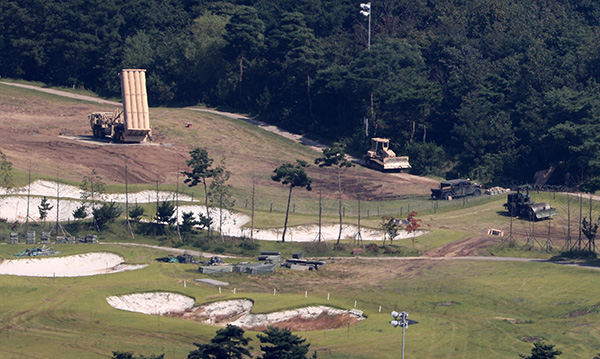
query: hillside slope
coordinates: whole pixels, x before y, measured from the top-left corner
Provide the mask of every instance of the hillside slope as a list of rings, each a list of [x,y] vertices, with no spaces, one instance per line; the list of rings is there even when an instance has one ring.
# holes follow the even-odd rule
[[[107,101],[98,99],[98,103],[92,98],[68,98],[72,93],[57,91],[53,94],[0,84],[0,141],[3,151],[16,168],[24,170],[31,168],[33,173],[77,181],[90,174],[93,169],[108,183],[125,183],[125,163],[127,163],[128,180],[130,184],[176,183],[178,170],[185,170],[189,151],[196,146],[206,148],[217,165],[223,158],[227,169],[232,172],[231,183],[238,191],[247,192],[251,190],[253,178],[257,187],[267,193],[274,189],[280,191],[282,186],[269,179],[273,169],[285,162],[292,162],[299,158],[311,163],[320,153],[313,148],[302,145],[291,136],[285,137],[252,123],[211,112],[180,108],[152,108],[150,115],[153,132],[153,142],[149,144],[113,144],[93,138],[86,116],[93,111],[111,111],[114,107]],[[360,195],[363,200],[388,199],[411,195],[427,194],[436,181],[407,174],[385,174],[357,166],[346,171],[343,175],[345,197],[350,198]],[[315,181],[314,188],[323,189],[323,195],[327,196],[337,188],[337,182],[330,170],[311,166],[308,171]]]

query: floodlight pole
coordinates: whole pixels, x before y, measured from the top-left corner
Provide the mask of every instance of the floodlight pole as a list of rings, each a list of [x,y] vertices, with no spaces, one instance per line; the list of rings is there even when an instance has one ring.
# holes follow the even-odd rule
[[[369,3],[361,3],[360,6],[362,10],[359,12],[363,15],[368,17],[368,50],[370,50],[371,36],[371,2],[367,2]]]
[[[395,311],[391,312],[391,316],[395,319],[389,323],[394,327],[402,326],[402,359],[404,359],[405,345],[405,331],[409,324],[408,316],[408,312],[403,312],[399,313]],[[413,324],[416,323],[413,320]]]

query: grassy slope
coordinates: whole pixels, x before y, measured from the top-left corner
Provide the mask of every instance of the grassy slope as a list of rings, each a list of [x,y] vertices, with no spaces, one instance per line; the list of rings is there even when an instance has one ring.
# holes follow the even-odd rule
[[[228,273],[218,278],[232,283],[220,296],[216,288],[194,283],[192,279],[201,277],[195,266],[156,263],[151,260],[166,253],[153,250],[106,245],[55,246],[65,254],[83,251],[102,250],[120,253],[131,263],[147,262],[152,264],[144,270],[102,276],[74,278],[29,278],[0,276],[0,358],[109,358],[112,350],[125,350],[144,354],[165,353],[167,359],[185,358],[195,342],[205,342],[214,335],[215,328],[179,319],[151,316],[114,310],[105,302],[107,296],[143,291],[162,290],[182,293],[195,297],[197,303],[232,297],[249,297],[256,301],[255,312],[265,312],[313,304],[326,304],[352,309],[355,299],[368,316],[368,320],[346,329],[300,333],[319,351],[319,358],[398,358],[401,345],[401,331],[388,325],[390,310],[405,310],[420,323],[407,329],[407,357],[432,358],[515,358],[517,353],[529,353],[531,346],[522,337],[540,337],[557,345],[566,358],[589,358],[600,351],[597,321],[598,287],[596,270],[560,266],[548,263],[460,261],[437,261],[412,265],[405,262],[351,262],[342,265],[335,259],[322,271],[305,273],[284,271],[263,278]],[[251,146],[227,139],[231,134],[245,140],[250,138],[258,150],[249,155],[260,164],[230,163],[239,172],[235,190],[247,196],[256,173],[260,197],[285,198],[285,190],[270,183],[269,174],[280,159],[267,154],[282,153],[282,159],[291,157],[311,160],[311,151],[239,121],[173,109],[152,109],[157,129],[191,145],[210,142],[214,152],[229,158]],[[436,209],[424,198],[396,201],[362,203],[363,226],[379,227],[379,214],[417,209],[425,227],[432,229],[432,234],[417,238],[416,249],[427,250],[471,236],[482,235],[489,227],[507,230],[508,220],[502,213],[502,197],[444,202]],[[550,201],[561,213],[555,222],[564,231],[568,202],[573,216],[579,210],[563,196],[535,194],[536,201]],[[306,199],[302,191],[297,191],[308,214],[291,216],[291,223],[315,223],[316,198]],[[493,249],[494,254],[548,257],[553,253],[521,251],[499,247]],[[263,211],[258,225],[267,226],[282,222],[282,213]],[[347,222],[356,223],[357,203],[346,200]],[[0,257],[8,258],[25,246],[0,245]],[[189,132],[168,119],[174,117],[181,123],[193,122],[192,129],[203,128],[212,130]],[[329,222],[335,222],[336,200],[325,200],[330,209]],[[268,243],[265,248],[290,252],[279,243]],[[529,225],[516,219],[514,229],[524,232]],[[134,186],[135,190],[154,189],[151,185]],[[26,180],[25,172],[16,172],[20,181]],[[495,317],[516,319],[520,325]],[[248,212],[246,208],[238,200],[238,209]],[[576,312],[590,312],[584,315],[568,317]],[[111,186],[110,191],[123,191],[119,186]],[[538,232],[544,232],[543,224],[538,224]],[[274,286],[281,294],[273,297]],[[304,290],[310,291],[309,298],[304,298]],[[235,296],[230,292],[234,286],[238,290]],[[408,246],[409,240],[396,242]],[[333,295],[328,303],[327,292]],[[63,101],[53,96],[52,101]]]
[[[231,282],[231,286],[219,294],[217,288],[192,282],[201,275],[195,271],[195,266],[154,263],[142,270],[101,276],[73,278],[26,278],[7,276],[0,277],[0,300],[3,304],[0,314],[0,353],[3,358],[107,358],[112,350],[126,350],[145,354],[166,353],[168,358],[185,358],[195,342],[207,340],[214,335],[215,328],[182,319],[159,317],[115,310],[106,303],[106,296],[157,290],[178,292],[194,297],[197,303],[237,297],[248,297],[256,301],[254,312],[266,312],[314,304],[325,304],[352,309],[355,300],[369,318],[363,322],[346,329],[300,333],[319,351],[320,358],[373,358],[373,347],[380,358],[396,358],[400,347],[401,332],[388,324],[390,310],[408,310],[411,318],[420,322],[407,330],[407,356],[423,358],[511,358],[529,351],[530,345],[523,341],[522,337],[540,337],[555,344],[570,358],[589,358],[600,349],[595,324],[599,318],[595,308],[600,291],[597,281],[598,270],[567,267],[546,263],[494,262],[458,260],[413,263],[398,262],[404,269],[401,275],[382,275],[381,279],[371,273],[368,280],[360,282],[360,271],[372,271],[371,263],[356,261],[341,265],[330,262],[330,268],[317,272],[280,271],[273,276],[255,277],[237,274],[221,275],[219,279]],[[69,246],[57,246],[67,253],[79,250],[99,250],[120,253],[131,263],[150,262],[162,253],[154,250],[103,245]],[[344,272],[352,274],[360,290],[344,284]],[[14,246],[0,246],[3,258],[16,250]],[[569,314],[592,308],[590,314],[569,318]],[[514,319],[523,323],[515,324],[498,318]],[[389,264],[379,263],[383,270],[390,271]],[[277,288],[280,294],[273,296],[272,288]],[[327,293],[331,293],[331,300],[327,301]],[[231,288],[238,288],[235,296]],[[377,313],[381,304],[383,313]],[[310,293],[304,298],[305,289]]]

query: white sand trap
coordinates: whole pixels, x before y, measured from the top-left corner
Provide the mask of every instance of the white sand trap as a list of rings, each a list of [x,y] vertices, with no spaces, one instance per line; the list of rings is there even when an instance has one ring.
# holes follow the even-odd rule
[[[120,272],[138,269],[145,267],[147,265],[129,265],[123,264],[124,258],[116,254],[103,252],[93,252],[89,253],[61,257],[39,258],[24,258],[20,259],[6,260],[0,264],[0,275],[32,276],[39,277],[66,277],[87,276]]]
[[[173,293],[157,292],[155,293],[141,293],[126,295],[118,297],[114,296],[107,298],[107,302],[114,308],[147,314],[170,315],[198,321],[211,325],[222,326],[230,324],[240,327],[246,330],[262,330],[267,327],[284,323],[286,327],[300,324],[295,330],[331,329],[366,319],[360,310],[344,310],[323,306],[313,306],[264,314],[251,314],[250,312],[254,304],[251,300],[245,299],[220,301],[195,307],[193,298]]]
[[[77,187],[62,184],[58,185],[58,192],[56,182],[37,180],[32,183],[31,187],[18,188],[10,191],[0,187],[0,196],[5,195],[0,202],[0,217],[10,222],[20,221],[24,222],[27,218],[28,201],[27,196],[28,190],[33,197],[29,198],[30,217],[37,220],[37,210],[42,200],[41,196],[46,196],[52,208],[47,215],[46,222],[56,221],[57,215],[60,221],[74,220],[73,213],[81,204],[79,200],[83,192]],[[254,239],[280,242],[283,228],[261,229],[255,229],[251,234],[251,228],[247,228],[247,224],[251,222],[251,217],[244,214],[231,211],[223,211],[223,222],[219,229],[219,212],[218,208],[212,208],[209,215],[213,220],[213,229],[221,232],[225,235],[234,237],[249,238],[252,234]],[[318,240],[319,229],[317,225],[287,227],[286,242],[309,242]],[[177,196],[175,192],[165,192],[144,191],[128,194],[128,203],[153,203],[157,201],[174,201]],[[384,232],[379,229],[371,229],[363,227],[361,231],[361,236],[364,241],[383,241]],[[331,241],[338,238],[339,226],[335,224],[326,224],[320,230],[322,239]],[[177,212],[181,224],[183,212],[192,212],[196,216],[200,214],[206,215],[206,208],[201,205],[182,205]],[[355,239],[358,233],[358,227],[344,224],[342,228],[342,239]],[[126,203],[126,195],[122,194],[103,194],[100,200],[111,201],[122,204]],[[397,240],[406,239],[422,235],[426,231],[417,231],[413,234],[401,230],[396,238]],[[179,201],[191,202],[193,198],[179,193]],[[56,201],[57,192],[60,193],[60,213],[57,213],[58,207]],[[90,207],[88,209],[88,219],[92,216]]]
[[[120,296],[112,296],[107,298],[107,302],[113,307],[118,309],[146,314],[156,314],[160,315],[185,311],[193,307],[195,302],[193,298],[178,294],[166,292],[151,292],[149,293],[138,293]]]

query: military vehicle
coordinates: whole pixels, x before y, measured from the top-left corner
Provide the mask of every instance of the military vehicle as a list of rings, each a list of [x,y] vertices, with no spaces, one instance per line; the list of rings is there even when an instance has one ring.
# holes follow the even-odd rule
[[[375,169],[382,171],[400,171],[404,169],[410,169],[411,167],[408,156],[396,156],[395,152],[389,149],[389,139],[383,138],[371,138],[371,148],[364,157],[366,166]]]
[[[553,216],[557,214],[556,209],[551,207],[548,203],[544,202],[536,203],[532,201],[529,193],[529,189],[525,187],[517,188],[517,192],[508,194],[507,201],[504,205],[511,217],[518,217],[533,221],[551,218]]]
[[[476,183],[472,182],[468,179],[455,179],[441,182],[439,188],[431,188],[431,195],[432,199],[437,200],[451,200],[457,198],[468,196],[480,196],[483,192],[483,187]]]
[[[145,70],[141,69],[123,69],[120,74],[123,105],[123,111],[116,110],[112,112],[94,112],[88,116],[94,137],[101,138],[108,136],[115,142],[143,142],[148,140],[151,135],[151,131],[149,121],[149,111],[146,88]]]

